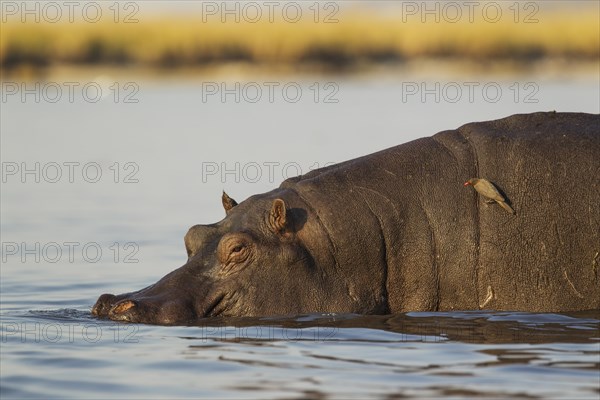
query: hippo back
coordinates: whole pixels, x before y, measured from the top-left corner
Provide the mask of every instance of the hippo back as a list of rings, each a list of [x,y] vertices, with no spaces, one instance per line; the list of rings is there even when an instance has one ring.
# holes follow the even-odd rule
[[[296,192],[311,206],[333,241],[338,268],[350,280],[356,275],[361,283],[375,278],[384,282],[389,311],[470,309],[485,308],[503,310],[558,311],[600,308],[599,269],[600,257],[600,115],[551,112],[515,116],[495,121],[468,124],[456,130],[447,131],[287,180],[281,186]],[[513,216],[496,205],[488,205],[471,189],[462,187],[463,182],[472,177],[487,178],[504,193],[516,212]],[[372,275],[372,264],[381,266],[382,274]]]

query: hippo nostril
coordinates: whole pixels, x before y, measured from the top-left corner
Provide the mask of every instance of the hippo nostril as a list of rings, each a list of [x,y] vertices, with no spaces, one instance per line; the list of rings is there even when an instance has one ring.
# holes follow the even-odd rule
[[[111,294],[102,294],[98,299],[91,311],[92,314],[98,316],[106,316],[109,310],[112,306],[116,298],[117,297]]]
[[[110,309],[109,314],[117,315],[122,314],[129,310],[137,305],[135,301],[131,300],[123,300],[117,303]]]

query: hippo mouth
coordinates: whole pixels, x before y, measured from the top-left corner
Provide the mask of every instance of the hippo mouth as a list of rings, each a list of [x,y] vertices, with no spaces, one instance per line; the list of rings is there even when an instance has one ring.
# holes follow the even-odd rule
[[[229,296],[225,294],[219,294],[208,298],[198,307],[191,303],[180,299],[166,299],[162,296],[144,296],[131,293],[117,296],[110,294],[101,295],[91,310],[92,315],[102,318],[123,322],[157,324],[165,325],[189,322],[205,317],[213,317],[221,315],[227,310],[226,301]]]
[[[125,295],[117,296],[110,294],[102,294],[91,310],[92,315],[117,321],[136,323],[147,323],[168,325],[181,321],[190,320],[196,318],[196,314],[194,308],[180,300],[169,300],[165,301],[161,298],[157,298],[138,296],[127,296]]]

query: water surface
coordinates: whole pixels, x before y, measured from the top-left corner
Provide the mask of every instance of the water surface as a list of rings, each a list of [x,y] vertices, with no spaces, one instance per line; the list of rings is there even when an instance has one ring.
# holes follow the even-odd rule
[[[305,78],[297,82],[306,94],[296,103],[279,99],[257,101],[203,100],[202,81],[138,81],[137,103],[125,103],[108,96],[97,102],[62,99],[54,103],[12,97],[2,101],[1,146],[3,173],[1,200],[2,261],[0,286],[1,360],[0,393],[3,398],[337,398],[466,397],[597,398],[600,394],[600,313],[546,314],[495,312],[412,313],[387,316],[368,316],[325,314],[276,318],[203,320],[192,326],[161,327],[118,323],[93,319],[88,311],[100,293],[117,293],[142,288],[186,262],[183,235],[194,224],[215,222],[223,217],[219,196],[223,188],[239,201],[252,194],[275,188],[286,175],[361,155],[470,122],[541,110],[599,112],[598,77],[566,80],[523,76],[516,79],[482,78],[481,84],[497,82],[505,93],[495,104],[478,96],[472,101],[465,97],[454,103],[447,97],[402,97],[407,82],[437,84],[417,76],[380,79],[347,79],[332,81],[337,87],[336,102],[325,103],[322,94],[316,100],[310,86],[318,83],[322,91],[331,80]],[[523,91],[516,100],[510,88],[517,82],[522,91],[531,81],[537,85],[536,102],[524,102]],[[94,183],[93,169],[81,174],[87,164],[100,167],[101,177]],[[8,174],[7,165],[35,172]],[[54,163],[62,167],[62,177],[55,181]],[[76,168],[71,181],[66,164]]]

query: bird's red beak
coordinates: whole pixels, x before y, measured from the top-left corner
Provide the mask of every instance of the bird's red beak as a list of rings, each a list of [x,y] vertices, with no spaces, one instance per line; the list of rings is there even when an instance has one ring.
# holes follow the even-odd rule
[[[464,183],[463,186],[469,186],[470,185],[470,181],[469,183],[468,181]]]

